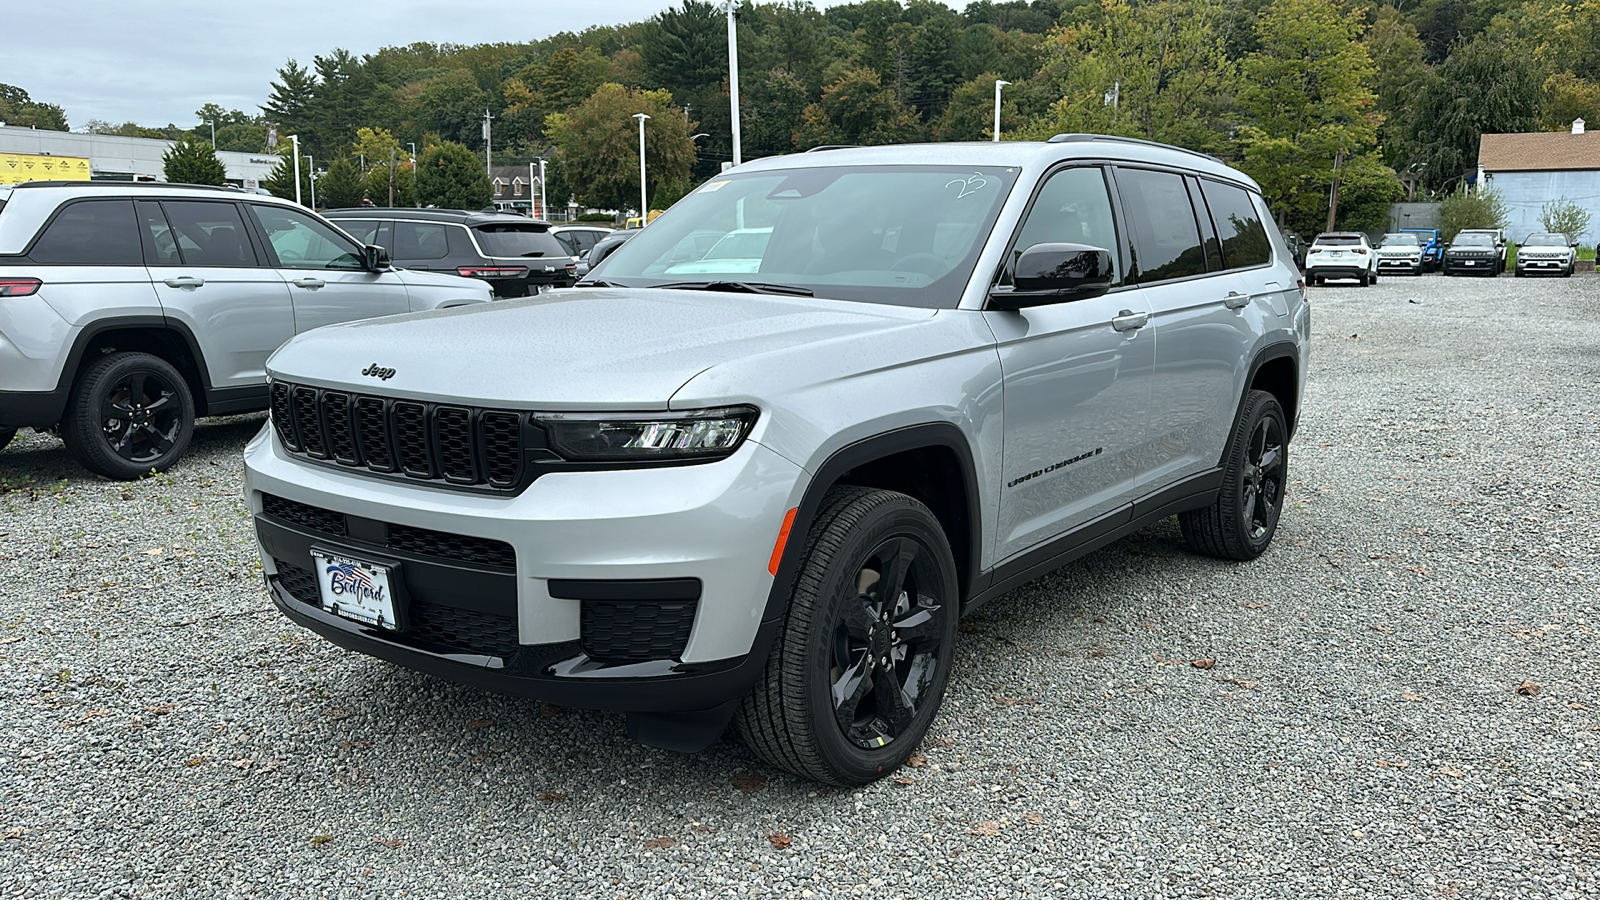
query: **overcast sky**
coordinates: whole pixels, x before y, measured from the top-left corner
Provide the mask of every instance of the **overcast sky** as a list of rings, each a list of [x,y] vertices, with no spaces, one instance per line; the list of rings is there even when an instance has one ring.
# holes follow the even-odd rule
[[[360,56],[386,46],[422,41],[461,44],[539,39],[558,32],[644,20],[677,0],[528,0],[505,2],[478,0],[346,0],[339,2],[288,0],[264,3],[170,0],[154,3],[123,0],[77,0],[73,2],[3,0],[4,51],[0,51],[0,82],[21,86],[34,100],[62,105],[74,131],[93,118],[118,124],[131,120],[147,126],[196,124],[194,112],[207,102],[257,113],[279,68],[290,58],[310,69],[313,56],[344,47]],[[842,0],[813,0],[820,9]]]

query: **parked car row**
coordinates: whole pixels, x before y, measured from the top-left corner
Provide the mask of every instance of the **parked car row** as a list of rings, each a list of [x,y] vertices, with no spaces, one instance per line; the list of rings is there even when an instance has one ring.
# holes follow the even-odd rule
[[[1332,232],[1320,234],[1307,248],[1302,268],[1311,282],[1319,285],[1330,279],[1354,279],[1363,287],[1376,282],[1381,273],[1419,275],[1437,268],[1446,276],[1473,274],[1492,277],[1507,271],[1508,248],[1503,229],[1468,229],[1460,231],[1447,246],[1439,246],[1439,231],[1430,229],[1406,229],[1386,234],[1375,247],[1363,232]],[[1556,233],[1532,233],[1517,250],[1513,267],[1516,278],[1535,272],[1569,276],[1577,269],[1577,245],[1567,235]]]

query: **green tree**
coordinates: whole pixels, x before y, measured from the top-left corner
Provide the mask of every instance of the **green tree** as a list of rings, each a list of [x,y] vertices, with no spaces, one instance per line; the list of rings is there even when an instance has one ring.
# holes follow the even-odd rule
[[[365,167],[369,170],[375,166],[384,167],[386,173],[391,158],[397,161],[408,159],[408,154],[389,130],[363,127],[357,130],[355,142],[352,147],[352,154],[364,160]]]
[[[632,117],[639,112],[651,115],[644,132],[649,196],[656,196],[664,184],[688,177],[695,155],[683,110],[666,91],[642,92],[609,82],[569,113],[552,115],[546,122],[546,131],[561,156],[564,172],[581,204],[608,209],[630,209],[639,203],[638,122]]]
[[[993,122],[993,99],[994,85],[999,75],[992,72],[985,72],[956,88],[936,128],[935,138],[944,141],[980,141],[992,138]],[[1007,136],[1007,128],[1016,127],[1018,115],[1015,101],[1002,95],[1002,136]]]
[[[420,121],[426,128],[438,132],[444,139],[473,147],[482,147],[482,118],[491,97],[482,90],[470,73],[462,69],[453,69],[428,80],[422,87],[417,100]]]
[[[317,86],[315,77],[306,69],[300,66],[292,59],[285,66],[277,70],[278,80],[270,84],[271,92],[268,102],[262,106],[265,119],[278,125],[280,136],[295,134],[310,143],[314,137],[311,108]]]
[[[325,171],[317,180],[317,203],[324,209],[335,209],[359,206],[363,196],[363,186],[360,174],[356,166],[348,157],[340,156],[334,158]]]
[[[1336,229],[1376,233],[1388,230],[1391,205],[1404,199],[1405,191],[1394,170],[1385,165],[1375,152],[1354,158],[1340,170],[1340,189]]]
[[[65,131],[69,130],[65,114],[60,106],[33,101],[25,89],[0,82],[0,120],[9,125],[37,128],[42,130]]]
[[[1327,195],[1338,160],[1352,161],[1375,148],[1378,120],[1374,110],[1376,97],[1368,85],[1376,75],[1366,47],[1358,41],[1361,25],[1355,14],[1342,14],[1330,0],[1280,0],[1261,16],[1255,28],[1260,49],[1242,61],[1243,81],[1238,104],[1246,124],[1239,128],[1238,141],[1243,151],[1242,168],[1259,181],[1269,205],[1297,231],[1315,231],[1325,224]]]
[[[379,161],[369,160],[368,168],[362,182],[364,196],[380,206],[391,206],[391,172],[388,156]],[[409,161],[397,158],[392,171],[393,207],[411,207],[416,205],[415,184]]]
[[[871,145],[898,143],[914,140],[920,136],[921,125],[915,111],[897,102],[892,90],[882,85],[877,73],[869,69],[857,69],[845,73],[836,81],[825,88],[821,100],[804,109],[795,133],[796,147],[809,147],[830,144]]]
[[[266,149],[267,129],[265,125],[256,124],[231,124],[218,128],[216,134],[216,150],[254,153],[262,152]],[[209,130],[206,142],[209,142]]]
[[[1540,220],[1542,228],[1547,232],[1564,234],[1572,241],[1576,241],[1588,231],[1591,220],[1590,212],[1576,203],[1563,196],[1557,199],[1547,202],[1542,206]]]
[[[1397,167],[1407,167],[1411,162],[1412,147],[1410,138],[1417,133],[1416,124],[1411,118],[1413,101],[1438,78],[1425,60],[1426,50],[1414,26],[1391,6],[1379,6],[1375,14],[1375,21],[1365,36],[1365,44],[1376,69],[1375,89],[1377,110],[1382,117],[1377,136],[1386,161]]]
[[[795,126],[809,101],[805,86],[797,76],[781,69],[767,72],[765,76],[751,84],[743,99],[748,110],[741,113],[743,129],[743,152],[748,159],[791,152],[794,148],[793,138]]]
[[[458,143],[447,141],[427,147],[423,154],[416,177],[416,197],[424,206],[476,210],[489,205],[492,199],[492,187],[481,160],[467,147]]]
[[[215,185],[219,186],[226,183],[225,168],[207,141],[202,142],[186,138],[174,144],[163,156],[164,175],[168,182],[178,184]]]
[[[293,155],[291,148],[284,148],[277,153],[279,159],[266,179],[262,182],[262,186],[274,195],[283,199],[292,200],[296,198]],[[310,205],[312,192],[309,167],[302,161],[300,176],[301,203]]]
[[[1464,173],[1475,165],[1481,134],[1529,132],[1536,129],[1544,102],[1539,64],[1521,47],[1480,36],[1454,49],[1439,70],[1439,75],[1413,100],[1413,114],[1408,121],[1407,143],[1412,147],[1413,159],[1431,173],[1428,183],[1445,189],[1459,183]]]
[[[93,134],[162,139],[168,139],[167,134],[159,129],[148,128],[129,121],[117,126],[105,121],[96,119],[89,119],[84,128],[85,133]]]
[[[301,135],[302,148],[317,156],[333,156],[342,152],[354,142],[357,128],[370,123],[374,113],[381,105],[378,95],[378,85],[359,59],[344,49],[336,49],[331,55],[313,57],[318,81],[308,109],[314,132],[311,140]]]
[[[1550,130],[1563,130],[1569,127],[1574,120],[1581,118],[1588,122],[1600,123],[1600,83],[1589,81],[1567,72],[1558,72],[1547,79],[1544,84],[1545,102],[1540,114],[1539,128]]]
[[[1504,202],[1495,191],[1462,191],[1451,195],[1441,202],[1438,220],[1443,239],[1448,243],[1461,231],[1467,229],[1479,229],[1502,228],[1506,225],[1508,216]]]

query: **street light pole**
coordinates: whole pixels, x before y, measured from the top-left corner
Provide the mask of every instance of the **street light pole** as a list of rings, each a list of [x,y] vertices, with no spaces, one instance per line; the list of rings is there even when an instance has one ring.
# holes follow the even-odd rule
[[[648,224],[648,213],[646,179],[645,137],[645,121],[651,118],[648,114],[640,113],[633,116],[639,121],[640,194],[640,228]]]
[[[311,191],[311,207],[314,211],[317,205],[316,201],[315,184],[316,177],[314,161],[314,156],[307,154],[308,166],[308,179],[310,183]]]
[[[733,163],[736,167],[742,163],[740,109],[738,77],[738,59],[735,12],[741,0],[727,0],[724,7],[727,20],[730,85],[731,126]]]
[[[211,129],[211,145],[214,152],[216,148],[216,141],[215,120],[209,120],[209,124]]]
[[[295,200],[297,205],[303,205],[301,200],[300,179],[299,148],[298,139],[297,134],[289,136],[293,146],[294,171],[295,193]]]
[[[483,134],[486,145],[486,173],[492,177],[492,127],[491,123],[494,117],[491,115],[490,111],[487,107],[484,115]]]
[[[546,171],[546,159],[540,156],[539,161],[539,202],[542,218],[549,220],[545,187]]]
[[[1002,88],[1011,84],[1010,82],[997,79],[995,83],[994,118],[994,123],[992,135],[992,139],[995,143],[1000,141],[1001,107],[1001,98]]]
[[[420,207],[420,203],[416,198],[416,180],[418,164],[416,145],[414,142],[408,142],[411,152],[411,160],[413,167],[413,191],[414,205]]]

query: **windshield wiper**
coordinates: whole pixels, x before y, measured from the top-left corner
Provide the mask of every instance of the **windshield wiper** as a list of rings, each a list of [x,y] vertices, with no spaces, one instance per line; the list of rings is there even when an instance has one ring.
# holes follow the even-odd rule
[[[803,287],[774,283],[739,281],[691,281],[651,285],[655,288],[670,289],[697,290],[774,295],[815,296],[813,291]]]
[[[599,280],[582,280],[575,283],[573,287],[593,287],[610,288],[625,287],[625,285]]]

